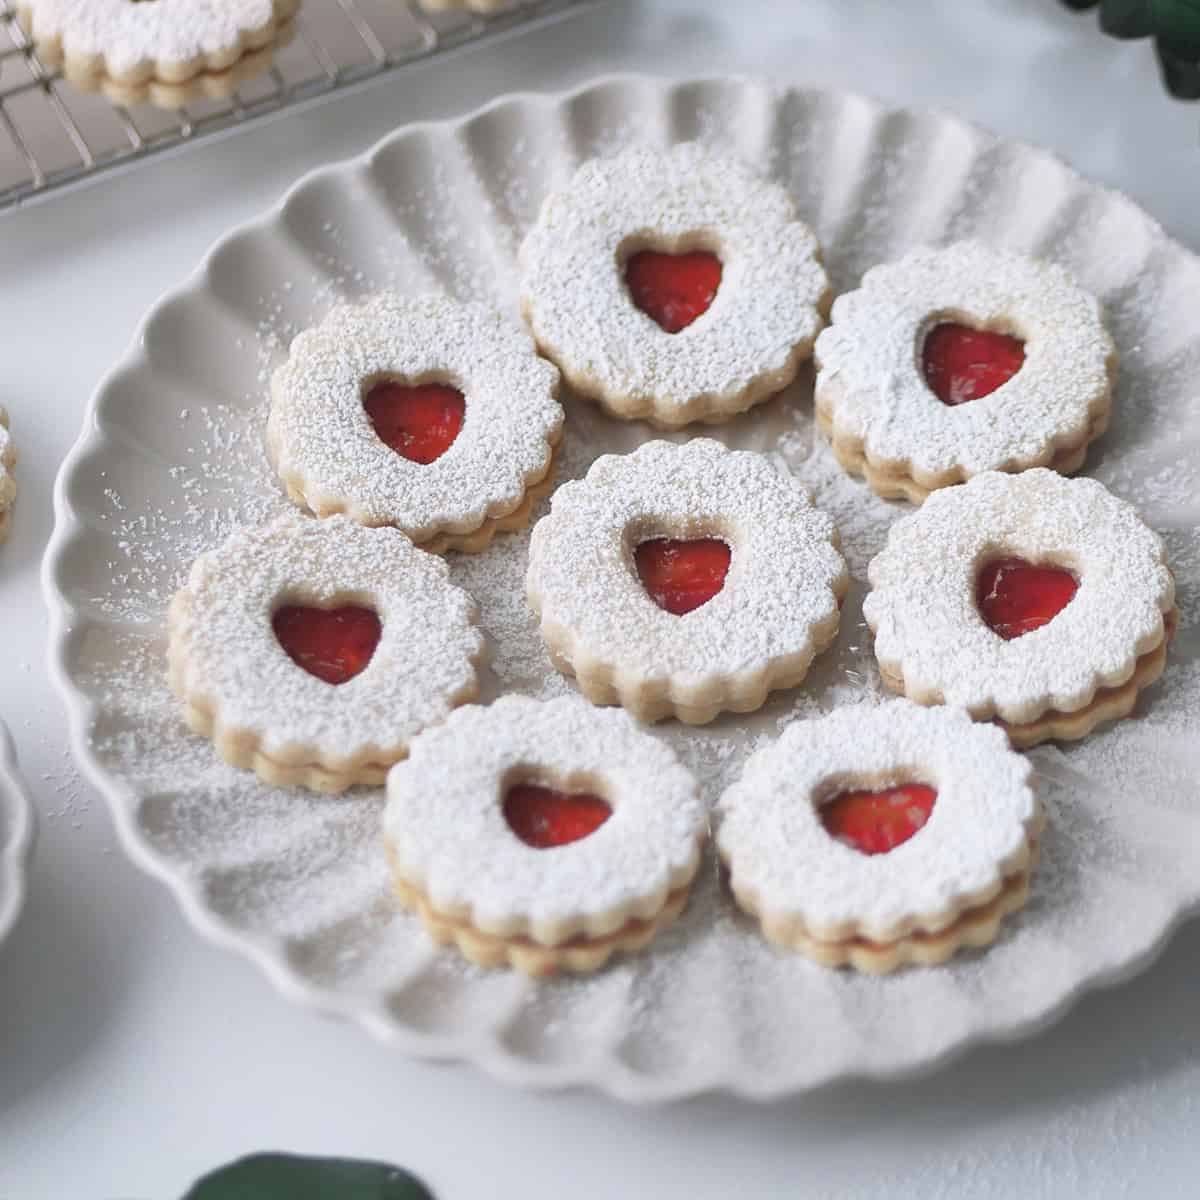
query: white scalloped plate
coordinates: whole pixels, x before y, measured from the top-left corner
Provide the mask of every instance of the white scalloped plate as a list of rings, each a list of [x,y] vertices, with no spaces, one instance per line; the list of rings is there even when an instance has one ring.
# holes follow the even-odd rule
[[[29,862],[33,849],[35,824],[33,807],[18,770],[15,748],[6,726],[0,720],[0,944],[4,941],[14,925],[24,902]]]
[[[1127,199],[1083,181],[1048,153],[995,138],[944,115],[886,110],[860,97],[720,80],[677,84],[620,77],[559,98],[515,96],[458,123],[405,128],[362,158],[309,175],[271,212],[220,241],[193,277],[152,309],[126,358],[102,385],[57,484],[57,528],[44,577],[54,619],[51,666],[68,702],[77,756],[111,803],[124,842],[136,861],[168,883],[200,932],[256,961],[290,999],[350,1017],[409,1054],[470,1060],[524,1085],[590,1084],[631,1100],[675,1098],[717,1087],[764,1099],[853,1075],[888,1076],[931,1066],[974,1041],[1025,1035],[1056,1017],[1083,988],[1120,978],[1148,962],[1177,920],[1200,903],[1200,822],[1195,794],[1200,697],[1196,609],[1200,567],[1200,423],[1193,380],[1200,377],[1200,265]],[[662,144],[696,137],[733,150],[782,179],[819,232],[837,288],[852,286],[866,267],[918,244],[971,236],[1062,260],[1107,301],[1125,365],[1113,429],[1089,458],[1088,470],[1137,503],[1169,540],[1185,618],[1167,676],[1131,719],[1078,745],[1035,753],[1052,822],[1031,903],[988,952],[878,980],[825,970],[767,947],[731,907],[714,868],[706,872],[685,918],[647,952],[586,979],[535,983],[506,972],[482,972],[433,947],[389,901],[379,839],[379,792],[334,799],[271,789],[215,762],[209,744],[187,734],[166,689],[163,655],[164,606],[197,552],[220,541],[236,521],[259,520],[286,506],[261,453],[265,382],[292,333],[322,316],[334,301],[385,286],[491,297],[514,313],[514,251],[544,195],[586,157],[635,139]],[[859,613],[865,565],[902,507],[883,503],[841,473],[813,430],[809,377],[784,396],[720,431],[732,444],[767,451],[806,482],[839,522],[855,580],[839,640],[803,691],[777,699],[753,719],[725,719],[704,731],[659,727],[704,777],[710,799],[786,720],[880,691]],[[569,686],[549,668],[521,594],[526,537],[503,537],[483,557],[456,560],[455,577],[478,596],[497,659],[489,688],[552,696]],[[630,448],[648,435],[569,399],[565,475],[577,477],[600,451]]]

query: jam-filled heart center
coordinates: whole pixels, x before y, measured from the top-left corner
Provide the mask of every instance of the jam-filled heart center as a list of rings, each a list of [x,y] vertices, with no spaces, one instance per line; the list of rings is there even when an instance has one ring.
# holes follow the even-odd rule
[[[525,844],[538,849],[552,848],[569,844],[589,836],[607,821],[612,811],[611,806],[601,797],[587,793],[571,793],[535,784],[525,783],[511,786],[504,797],[503,814],[511,830]]]
[[[706,312],[713,302],[721,284],[723,268],[720,258],[708,251],[696,251],[674,254],[646,249],[631,256],[625,264],[625,280],[634,304],[668,333],[678,333]]]
[[[1074,574],[1062,567],[1033,564],[1018,557],[1008,557],[987,563],[979,573],[976,583],[976,599],[978,610],[989,627],[1005,640],[1013,640],[1048,624],[1073,600],[1079,585]]]
[[[634,553],[638,576],[645,590],[659,607],[675,615],[684,615],[704,605],[723,589],[731,560],[731,550],[726,542],[717,538],[680,539],[656,538],[639,543]]]
[[[823,826],[832,837],[862,854],[869,855],[884,854],[905,843],[925,826],[933,810],[937,796],[936,790],[928,785],[917,783],[906,783],[878,790],[853,790],[840,793],[820,808],[819,813]]]
[[[1022,369],[1025,359],[1025,343],[1017,337],[996,332],[976,329],[956,322],[942,322],[933,327],[926,336],[922,350],[922,365],[925,380],[932,391],[946,406],[955,406],[987,396],[1013,377]]]
[[[340,685],[360,674],[371,661],[381,636],[381,623],[377,614],[369,608],[351,605],[328,609],[299,605],[283,605],[273,614],[272,625],[277,640],[292,661],[310,674],[330,684]]]
[[[431,383],[413,386],[385,379],[373,385],[364,396],[364,408],[378,437],[393,450],[410,461],[423,465],[431,464],[448,450],[461,431],[465,410],[465,400],[462,392],[449,384]]]

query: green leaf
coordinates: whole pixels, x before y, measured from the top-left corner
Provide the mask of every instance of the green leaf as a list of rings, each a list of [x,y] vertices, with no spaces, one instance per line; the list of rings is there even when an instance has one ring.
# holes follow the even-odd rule
[[[1169,46],[1159,42],[1157,48],[1160,66],[1164,81],[1169,91],[1174,97],[1184,100],[1193,100],[1200,99],[1200,62],[1195,55],[1178,55]]]
[[[1154,23],[1150,0],[1101,0],[1100,19],[1101,28],[1107,33],[1122,38],[1137,38],[1151,35],[1154,31]]]
[[[1159,38],[1176,48],[1195,47],[1200,54],[1200,0],[1150,0],[1156,32]]]
[[[432,1193],[415,1177],[403,1170],[386,1164],[347,1159],[321,1159],[278,1154],[258,1154],[237,1161],[205,1176],[188,1191],[183,1200],[434,1200]]]

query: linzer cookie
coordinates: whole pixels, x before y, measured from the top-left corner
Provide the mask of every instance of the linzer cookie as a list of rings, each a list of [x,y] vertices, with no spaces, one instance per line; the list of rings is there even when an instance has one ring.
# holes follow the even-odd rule
[[[169,677],[192,729],[212,739],[220,756],[234,766],[254,769],[266,782],[336,793],[360,783],[382,784],[388,768],[406,754],[410,740],[423,728],[443,719],[453,707],[475,698],[484,646],[471,597],[450,583],[444,561],[419,551],[394,529],[368,529],[342,516],[320,521],[292,515],[260,529],[236,531],[219,549],[201,555],[169,608]]]
[[[964,706],[977,719],[998,721],[1018,748],[1046,740],[1082,738],[1103,721],[1129,715],[1141,691],[1158,679],[1164,668],[1167,644],[1177,624],[1174,584],[1161,540],[1129,506],[1092,479],[1067,479],[1046,468],[1013,475],[986,472],[966,485],[931,494],[920,510],[892,526],[884,550],[871,562],[864,614],[875,635],[875,653],[886,685],[920,703]]]
[[[101,93],[111,104],[127,107],[148,104],[166,110],[176,110],[200,101],[218,101],[230,99],[242,85],[267,73],[275,64],[278,51],[291,42],[295,32],[295,23],[290,21],[279,28],[273,41],[266,46],[247,52],[230,67],[222,71],[203,71],[181,82],[165,82],[156,78],[133,83],[112,79],[105,75],[72,77],[70,82],[81,91]]]
[[[904,700],[880,705],[843,708],[821,719],[792,723],[776,742],[752,756],[739,781],[725,792],[717,843],[738,905],[758,919],[769,940],[801,952],[827,966],[849,966],[875,975],[905,965],[942,963],[963,947],[982,947],[995,939],[1005,917],[1025,904],[1043,818],[1031,785],[1033,770],[1027,759],[1010,749],[1001,730],[974,723],[962,709],[923,709]]]
[[[299,8],[299,0],[150,0],[18,0],[18,14],[42,61],[60,68],[70,82],[86,90],[101,90],[118,104],[147,101],[174,108],[200,96],[223,97],[248,76],[270,66],[271,52],[290,29],[288,23]]]
[[[719,422],[766,399],[792,382],[823,324],[830,293],[815,236],[798,218],[792,201],[784,189],[753,174],[747,167],[693,143],[664,152],[641,147],[583,164],[565,190],[549,196],[521,249],[523,310],[539,346],[559,366],[569,384],[616,416],[674,428],[696,421]]]
[[[565,484],[554,496],[550,513],[534,526],[526,589],[554,665],[576,678],[584,695],[596,704],[620,704],[645,721],[673,716],[690,723],[707,723],[723,710],[750,712],[762,706],[771,690],[799,685],[814,660],[836,637],[848,576],[832,520],[814,507],[803,489],[759,454],[731,451],[712,439],[696,439],[681,445],[660,441],[645,444],[629,456],[602,456],[583,480]]]
[[[11,510],[17,491],[17,487],[13,472],[17,459],[17,453],[8,428],[8,415],[4,407],[0,405],[0,543],[7,538],[11,522]]]
[[[816,415],[840,463],[884,497],[920,502],[931,492],[991,470],[1014,472],[1044,465],[1067,475],[1082,467],[1089,444],[1107,429],[1118,359],[1097,299],[1080,288],[1063,268],[970,242],[924,250],[866,272],[859,290],[840,296],[832,307],[832,322],[817,341]]]
[[[485,306],[430,295],[412,300],[386,293],[363,305],[336,307],[320,325],[296,337],[287,362],[274,374],[267,436],[269,453],[292,498],[321,517],[343,511],[366,525],[394,525],[427,551],[482,551],[498,531],[524,528],[536,503],[553,485],[555,449],[561,438],[563,420],[556,368],[538,357],[528,335]]]
[[[389,772],[383,830],[399,899],[417,912],[435,941],[454,944],[472,961],[487,967],[510,965],[532,975],[595,971],[616,952],[641,949],[684,908],[699,862],[707,821],[696,781],[663,742],[641,731],[625,713],[599,711],[573,696],[547,702],[507,695],[488,707],[465,707],[415,741],[410,758]]]

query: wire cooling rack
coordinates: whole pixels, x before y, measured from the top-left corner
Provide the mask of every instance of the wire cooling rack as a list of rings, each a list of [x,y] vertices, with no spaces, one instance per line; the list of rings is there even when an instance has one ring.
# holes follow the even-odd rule
[[[80,90],[38,59],[17,20],[13,0],[0,0],[0,214],[150,159],[311,104],[414,63],[549,22],[589,6],[598,0],[514,0],[501,12],[484,17],[462,12],[427,14],[412,0],[308,0],[263,72],[238,85],[228,98],[199,100],[169,111],[146,103],[117,104],[100,94]]]

